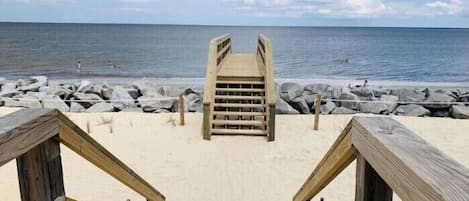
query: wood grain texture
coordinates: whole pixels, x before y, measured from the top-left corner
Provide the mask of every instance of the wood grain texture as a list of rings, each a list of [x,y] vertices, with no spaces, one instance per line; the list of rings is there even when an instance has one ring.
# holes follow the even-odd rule
[[[60,141],[66,146],[102,170],[106,172],[122,183],[151,201],[160,201],[165,200],[165,197],[147,182],[101,145],[92,138],[63,114],[59,113],[58,117],[59,121],[59,131]]]
[[[21,199],[24,201],[54,201],[58,198],[65,196],[62,168],[60,153],[59,141],[55,138],[51,138],[17,158],[17,168]]]
[[[335,178],[339,174],[355,159],[356,155],[356,149],[352,145],[350,129],[352,124],[349,122],[338,138],[323,158],[303,185],[296,194],[293,199],[293,201],[306,201],[311,199],[317,194]]]
[[[2,166],[11,160],[16,158],[42,143],[58,133],[57,122],[57,111],[48,109],[24,109],[0,118],[0,167]]]
[[[275,120],[276,122],[275,115],[275,106],[268,105],[267,108],[267,114],[268,112],[267,119],[267,123],[268,137],[268,141],[270,142],[275,141]]]
[[[183,126],[185,125],[185,117],[184,115],[185,111],[184,104],[185,106],[184,98],[183,94],[180,94],[179,97],[179,105],[180,121],[180,125]]]
[[[369,164],[361,154],[357,154],[357,158],[356,162],[357,166],[356,171],[356,186],[355,201],[393,201],[393,191],[386,183]]]
[[[392,118],[380,117],[354,117],[352,120],[352,140],[353,144],[357,149],[376,171],[399,196],[403,201],[465,201],[469,200],[469,170],[442,152],[426,142],[420,137]]]
[[[319,121],[321,110],[321,95],[317,95],[316,98],[315,112],[314,121],[314,127],[313,129],[317,131],[319,127]]]

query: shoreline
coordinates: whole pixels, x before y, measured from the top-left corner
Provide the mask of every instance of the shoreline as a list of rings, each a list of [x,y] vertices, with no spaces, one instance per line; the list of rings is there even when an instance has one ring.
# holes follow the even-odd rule
[[[187,112],[201,112],[204,86],[204,78],[102,78],[50,80],[44,76],[30,76],[32,77],[15,80],[8,80],[0,78],[0,106],[13,107],[40,108],[55,108],[65,112],[147,112],[156,113],[177,112],[179,103],[178,96],[182,93],[185,99],[185,108]],[[309,114],[314,113],[317,95],[321,95],[321,114],[344,114],[367,113],[390,115],[421,116],[449,117],[469,119],[469,83],[438,83],[416,82],[380,81],[369,80],[369,86],[363,88],[359,87],[347,87],[347,85],[361,84],[360,81],[313,79],[276,79],[277,85],[277,114]]]

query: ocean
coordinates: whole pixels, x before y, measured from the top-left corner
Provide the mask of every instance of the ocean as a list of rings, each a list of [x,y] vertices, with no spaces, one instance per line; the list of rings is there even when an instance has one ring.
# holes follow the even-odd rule
[[[180,79],[190,83],[190,79],[199,80],[204,79],[207,56],[208,43],[211,38],[227,33],[231,33],[234,52],[255,52],[257,36],[261,32],[272,40],[274,57],[275,75],[277,79],[292,80],[327,80],[356,81],[364,79],[397,83],[402,82],[425,82],[465,84],[469,85],[469,29],[409,28],[336,27],[271,27],[160,25],[96,24],[4,23],[0,23],[0,77],[15,79],[35,75],[45,75],[53,79],[74,79],[86,77],[95,79],[108,78],[135,78],[148,77],[156,79]],[[77,60],[81,62],[82,76],[75,73]],[[116,67],[110,67],[108,60]]]

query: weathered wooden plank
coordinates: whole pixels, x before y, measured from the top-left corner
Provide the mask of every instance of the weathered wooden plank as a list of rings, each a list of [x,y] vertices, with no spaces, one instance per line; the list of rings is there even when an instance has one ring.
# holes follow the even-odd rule
[[[314,122],[314,126],[313,128],[314,130],[318,130],[319,125],[319,121],[321,110],[321,95],[317,95],[316,98],[315,113]]]
[[[275,141],[275,106],[269,105],[267,107],[268,116],[267,117],[267,123],[268,137],[268,141],[270,142]]]
[[[206,140],[210,140],[211,138],[211,118],[213,118],[211,112],[211,104],[205,104],[204,102],[203,107],[203,139]]]
[[[393,191],[371,166],[360,154],[357,154],[357,158],[356,163],[357,163],[356,174],[356,186],[355,201],[392,201],[393,197]]]
[[[0,167],[11,160],[16,158],[30,150],[58,133],[57,122],[57,113],[55,110],[45,109],[24,109],[0,118]]]
[[[403,201],[418,201],[422,200],[429,201],[465,201],[469,200],[469,170],[436,148],[430,145],[417,135],[392,118],[378,117],[354,117],[352,120],[353,124],[352,133],[352,142],[355,147],[386,182],[399,196]]]
[[[311,199],[333,180],[338,174],[342,171],[355,159],[356,153],[356,149],[352,145],[350,129],[351,129],[351,121],[342,132],[338,138],[321,161],[317,166],[309,177],[293,198],[293,201],[306,201]]]
[[[54,201],[58,198],[65,196],[62,168],[60,154],[60,146],[57,138],[51,138],[17,158],[17,165],[19,182],[21,197],[22,201]]]
[[[59,121],[59,133],[60,141],[66,146],[102,170],[106,172],[122,183],[151,201],[160,201],[165,200],[165,197],[147,182],[101,145],[92,138],[63,114],[59,113],[58,117]]]
[[[185,103],[183,94],[180,94],[179,97],[179,105],[180,121],[180,125],[183,126],[185,125],[185,115],[184,117],[185,109],[184,107]]]

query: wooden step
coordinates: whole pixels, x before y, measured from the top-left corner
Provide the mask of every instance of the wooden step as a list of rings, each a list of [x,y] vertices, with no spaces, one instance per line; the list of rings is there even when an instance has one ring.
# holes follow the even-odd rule
[[[222,111],[213,111],[213,115],[217,115],[232,116],[264,116],[267,114],[264,112],[238,112]]]
[[[214,103],[214,107],[218,107],[235,108],[261,108],[265,107],[264,104],[249,104],[233,103]]]
[[[213,120],[213,124],[216,125],[239,125],[258,126],[262,126],[266,125],[266,123],[265,121],[257,120]]]
[[[266,91],[264,89],[254,88],[216,88],[216,91],[233,92],[262,92]]]
[[[268,133],[264,130],[258,130],[240,129],[213,129],[211,130],[213,135],[249,135],[262,136],[266,136],[267,134]]]
[[[228,95],[215,95],[215,99],[233,100],[263,100],[266,98],[262,96],[236,96],[232,95],[234,96]]]
[[[240,80],[217,80],[216,84],[248,84],[259,85],[263,85],[265,84],[264,81],[256,81]]]

